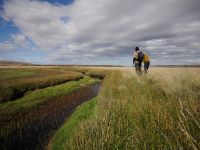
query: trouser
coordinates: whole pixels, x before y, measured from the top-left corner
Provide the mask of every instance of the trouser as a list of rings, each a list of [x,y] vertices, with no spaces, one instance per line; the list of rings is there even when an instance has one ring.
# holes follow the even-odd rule
[[[149,70],[150,62],[145,62],[144,65],[144,71],[147,75],[148,68]]]
[[[141,69],[142,63],[135,63],[135,66],[136,72],[138,75],[142,75],[142,70]]]

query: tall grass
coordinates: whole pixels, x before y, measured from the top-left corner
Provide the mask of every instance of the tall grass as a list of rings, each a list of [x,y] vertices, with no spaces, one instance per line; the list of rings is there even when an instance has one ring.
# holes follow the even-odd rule
[[[96,118],[80,124],[76,133],[67,140],[60,144],[65,145],[65,149],[83,149],[87,150],[92,149],[167,149],[200,149],[200,82],[199,69],[156,69],[151,71],[149,75],[139,78],[131,71],[119,72],[114,72],[107,76],[104,80],[101,92],[98,98],[98,104]]]

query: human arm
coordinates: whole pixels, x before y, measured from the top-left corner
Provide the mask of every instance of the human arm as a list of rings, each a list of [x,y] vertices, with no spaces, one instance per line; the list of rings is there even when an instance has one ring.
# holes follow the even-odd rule
[[[135,58],[133,58],[133,65],[135,62]]]

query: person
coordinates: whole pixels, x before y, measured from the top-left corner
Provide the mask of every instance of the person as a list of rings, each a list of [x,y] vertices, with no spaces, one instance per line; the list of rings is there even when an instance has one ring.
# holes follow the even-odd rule
[[[137,47],[136,46],[135,51],[133,55],[133,64],[135,64],[135,67],[137,75],[142,75],[142,70],[141,70],[143,58],[143,54],[144,53],[140,52],[139,47]]]
[[[143,60],[144,64],[144,73],[147,74],[148,68],[149,70],[150,62],[150,58],[148,54],[147,53],[143,53],[144,55],[143,54],[144,58]]]

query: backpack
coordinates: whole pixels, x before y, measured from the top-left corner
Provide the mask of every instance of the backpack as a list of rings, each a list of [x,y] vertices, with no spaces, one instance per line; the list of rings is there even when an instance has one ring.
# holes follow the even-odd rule
[[[150,58],[148,54],[144,53],[143,58],[144,56],[143,61],[144,63],[149,62],[150,62]]]
[[[144,54],[141,52],[139,52],[138,55],[138,62],[142,63],[144,58]]]

